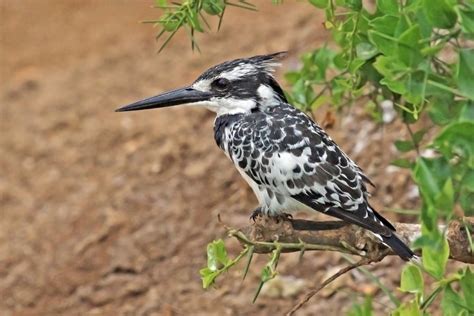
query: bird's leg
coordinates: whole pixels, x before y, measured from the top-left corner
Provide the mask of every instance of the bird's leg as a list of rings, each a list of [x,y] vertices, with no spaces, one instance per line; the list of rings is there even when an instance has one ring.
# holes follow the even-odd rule
[[[263,209],[259,206],[260,207],[255,208],[252,213],[250,217],[250,219],[252,219],[255,223],[255,221],[258,216],[262,216],[263,215],[262,210]]]

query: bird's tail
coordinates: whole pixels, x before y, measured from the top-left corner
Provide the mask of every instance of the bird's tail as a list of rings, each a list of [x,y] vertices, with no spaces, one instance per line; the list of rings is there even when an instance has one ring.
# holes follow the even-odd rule
[[[389,237],[378,235],[382,240],[384,244],[391,248],[400,258],[406,261],[416,261],[420,260],[418,258],[410,248],[400,239],[394,234],[396,233],[392,233]]]
[[[376,234],[378,238],[381,238],[383,243],[387,246],[391,248],[400,258],[406,261],[418,261],[419,259],[414,253],[395,233],[395,227],[387,220],[372,208],[369,203],[368,209],[374,216],[374,220],[379,222],[382,225],[389,228],[393,232],[388,236]]]
[[[324,213],[330,216],[338,218],[346,222],[360,226],[370,231],[388,247],[389,247],[402,259],[406,261],[417,261],[418,257],[413,252],[405,243],[396,236],[395,232],[395,228],[389,221],[384,218],[369,205],[367,205],[367,208],[354,211],[349,211],[339,208],[332,207],[325,210]],[[298,201],[316,210],[320,209],[320,206],[315,203],[311,197],[305,194],[301,194],[292,196]]]

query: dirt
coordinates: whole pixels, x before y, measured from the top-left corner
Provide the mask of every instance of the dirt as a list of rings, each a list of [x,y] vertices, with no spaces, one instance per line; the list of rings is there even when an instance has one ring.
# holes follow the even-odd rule
[[[159,11],[150,7],[152,1],[17,1],[1,0],[0,5],[0,110],[0,218],[0,315],[7,315],[211,315],[282,314],[295,304],[309,287],[346,263],[340,255],[331,253],[308,253],[300,263],[297,254],[285,254],[280,261],[278,282],[266,289],[256,303],[252,302],[265,256],[257,258],[246,280],[242,282],[242,265],[234,268],[218,281],[215,288],[204,291],[199,278],[199,269],[206,265],[206,245],[215,238],[225,238],[225,231],[216,219],[219,213],[226,224],[237,227],[249,224],[249,215],[257,203],[250,190],[215,144],[212,136],[213,114],[201,109],[178,108],[138,113],[113,113],[114,108],[189,83],[207,67],[232,58],[285,50],[291,50],[283,69],[296,68],[300,52],[321,46],[330,35],[322,26],[322,17],[306,2],[289,2],[276,6],[267,1],[258,2],[259,14],[233,8],[226,13],[222,31],[198,37],[203,54],[192,53],[186,34],[180,32],[162,54],[155,54],[159,46],[154,40],[157,30],[138,21],[159,17]],[[397,155],[391,141],[408,135],[401,124],[375,125],[360,107],[337,115],[329,133],[361,166],[377,185],[373,192],[373,206],[380,210],[415,207],[418,200],[407,172],[387,165]],[[338,315],[366,294],[374,295],[374,307],[382,315],[392,304],[364,273],[354,271],[315,298],[301,310],[300,315]],[[402,264],[397,258],[388,258],[370,269],[391,292],[398,286],[398,272]],[[240,249],[236,241],[226,240],[231,255],[237,255]],[[414,220],[382,211],[390,219]],[[321,108],[315,117],[325,117],[328,108]],[[283,82],[282,71],[277,76]]]

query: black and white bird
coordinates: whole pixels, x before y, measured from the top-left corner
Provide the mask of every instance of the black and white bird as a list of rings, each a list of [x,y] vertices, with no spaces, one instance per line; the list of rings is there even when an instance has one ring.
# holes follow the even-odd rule
[[[350,223],[358,225],[370,231],[404,260],[414,259],[414,254],[396,235],[393,225],[373,209],[368,202],[367,184],[372,184],[360,167],[348,157],[317,123],[304,113],[289,104],[281,88],[272,74],[285,52],[228,61],[206,70],[194,83],[187,87],[171,91],[119,108],[119,112],[167,107],[177,105],[191,105],[204,107],[216,113],[214,132],[215,141],[235,165],[237,169],[254,191],[260,204],[253,215],[281,216],[298,210],[318,211]]]

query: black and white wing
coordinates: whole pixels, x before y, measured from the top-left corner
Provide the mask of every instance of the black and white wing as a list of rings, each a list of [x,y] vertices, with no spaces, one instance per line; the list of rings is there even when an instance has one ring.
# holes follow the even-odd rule
[[[271,113],[257,113],[239,120],[232,128],[228,139],[227,150],[234,163],[259,185],[271,188],[276,192],[288,196],[309,195],[318,205],[318,211],[324,211],[331,207],[343,208],[347,211],[357,211],[361,205],[365,204],[368,193],[365,183],[368,179],[357,165],[344,154],[340,149],[322,129],[308,118],[305,114],[292,107],[268,109]]]

